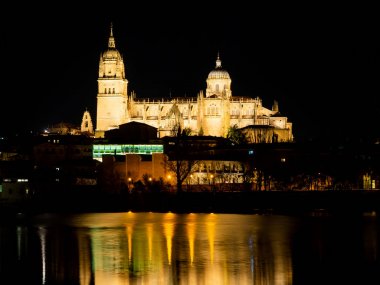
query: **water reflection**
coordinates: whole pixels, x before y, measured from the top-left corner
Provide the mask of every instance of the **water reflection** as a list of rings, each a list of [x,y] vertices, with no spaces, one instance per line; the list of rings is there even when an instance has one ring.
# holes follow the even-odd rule
[[[7,276],[7,270],[17,268],[22,274],[13,277],[14,281],[22,276],[29,278],[27,284],[64,284],[97,285],[114,284],[268,284],[273,285],[308,284],[327,284],[326,277],[337,272],[336,281],[333,276],[328,278],[337,282],[356,278],[363,281],[363,272],[366,278],[373,278],[379,267],[378,255],[379,229],[376,222],[376,216],[350,220],[327,217],[301,217],[266,215],[202,214],[148,213],[130,213],[106,213],[67,215],[56,215],[48,214],[37,217],[31,225],[19,225],[12,227],[0,227],[0,282]],[[345,270],[355,269],[355,275],[346,276],[341,273]]]
[[[73,262],[77,259],[78,283],[82,285],[93,284],[251,284],[292,284],[291,256],[288,245],[293,231],[294,223],[291,218],[252,215],[145,213],[112,213],[108,214],[88,214],[65,216],[43,215],[36,220],[40,240],[41,256],[41,280],[43,285],[49,280],[75,280]],[[65,248],[65,256],[61,255],[60,248]]]
[[[41,270],[42,280],[42,284],[46,284],[46,267],[47,263],[46,258],[46,229],[42,227],[40,227],[38,231],[40,240],[41,252]]]

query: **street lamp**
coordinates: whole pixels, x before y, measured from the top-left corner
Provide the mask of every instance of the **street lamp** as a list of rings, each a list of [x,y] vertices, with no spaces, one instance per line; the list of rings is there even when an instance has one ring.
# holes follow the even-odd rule
[[[190,176],[187,180],[187,191],[189,191],[192,183],[193,176],[191,173]]]
[[[210,181],[213,194],[215,195],[215,192],[216,188],[215,190],[214,180],[214,176],[212,173],[210,176]]]
[[[168,173],[167,178],[168,182],[170,191],[172,191],[172,190],[171,187],[172,189],[171,180],[171,175],[169,174]]]
[[[128,179],[128,185],[129,193],[133,192],[132,191],[132,179],[130,176]]]

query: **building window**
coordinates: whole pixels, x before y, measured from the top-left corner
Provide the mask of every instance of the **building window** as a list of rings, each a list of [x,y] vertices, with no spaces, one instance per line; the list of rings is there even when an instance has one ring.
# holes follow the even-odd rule
[[[237,110],[236,108],[231,110],[231,115],[238,116],[239,114],[239,110]]]
[[[218,109],[215,104],[210,105],[207,109],[207,115],[211,115],[213,116],[218,115]]]

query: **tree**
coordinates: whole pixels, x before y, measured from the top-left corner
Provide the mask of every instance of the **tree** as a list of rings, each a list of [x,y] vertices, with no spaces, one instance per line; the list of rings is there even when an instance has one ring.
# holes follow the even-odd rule
[[[194,159],[189,151],[190,148],[189,143],[187,131],[181,131],[181,127],[175,127],[177,129],[172,131],[176,134],[175,137],[174,146],[170,152],[165,157],[163,162],[165,169],[175,174],[176,179],[177,191],[178,193],[182,192],[182,185],[183,183],[191,173],[193,173],[198,163],[198,161]]]
[[[145,189],[147,192],[154,193],[158,193],[164,191],[167,187],[167,185],[165,185],[164,179],[161,177],[157,180],[151,177],[151,175],[147,173],[144,173],[142,177],[142,181],[145,187]]]
[[[240,130],[236,124],[235,124],[228,129],[227,137],[232,143],[236,145],[245,144],[247,141],[245,136],[241,130]]]
[[[185,136],[190,136],[192,133],[192,129],[188,127],[186,128],[184,128],[182,132],[182,135]]]
[[[243,186],[243,188],[246,192],[247,191],[251,190],[252,186],[252,181],[254,177],[254,173],[253,172],[254,170],[251,163],[247,162],[240,162],[240,166],[242,170]]]

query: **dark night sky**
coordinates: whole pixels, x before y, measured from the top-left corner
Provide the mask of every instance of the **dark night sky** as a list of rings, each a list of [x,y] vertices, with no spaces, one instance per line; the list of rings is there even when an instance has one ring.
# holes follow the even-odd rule
[[[100,52],[105,49],[108,41],[110,23],[113,22],[117,48],[123,54],[130,91],[135,90],[138,97],[167,97],[171,91],[172,96],[196,96],[199,90],[205,90],[207,74],[215,67],[216,53],[220,52],[223,67],[228,71],[232,79],[232,94],[238,96],[261,97],[265,106],[271,108],[273,100],[278,100],[280,111],[293,121],[295,140],[346,136],[351,137],[350,127],[360,128],[359,135],[380,137],[379,118],[380,110],[379,89],[379,22],[374,7],[321,6],[277,5],[273,3],[264,7],[249,3],[250,6],[217,4],[216,8],[180,3],[174,6],[144,3],[145,7],[127,6],[125,2],[111,2],[107,5],[95,5],[87,10],[82,7],[68,6],[24,6],[20,9],[11,8],[3,13],[0,24],[0,46],[2,57],[0,101],[0,132],[31,130],[40,130],[49,125],[60,122],[80,123],[83,112],[86,108],[90,111],[95,124],[98,65]]]

